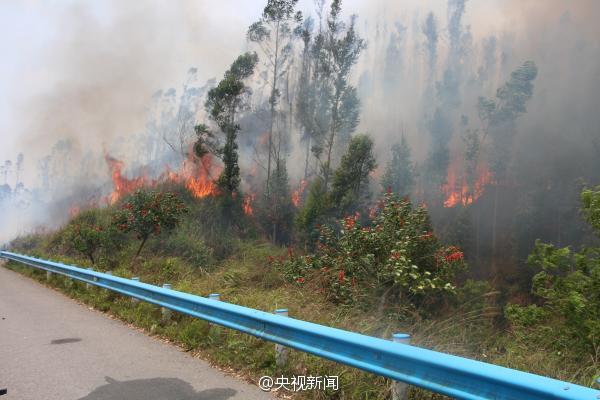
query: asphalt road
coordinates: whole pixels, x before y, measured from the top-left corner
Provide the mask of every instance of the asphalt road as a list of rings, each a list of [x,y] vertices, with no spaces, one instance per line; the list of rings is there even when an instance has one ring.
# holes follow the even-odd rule
[[[206,362],[193,358],[176,347],[145,335],[82,305],[36,282],[0,266],[0,389],[8,388],[8,395],[0,396],[0,400],[174,400],[274,399],[274,397],[254,386],[238,380],[210,367]]]

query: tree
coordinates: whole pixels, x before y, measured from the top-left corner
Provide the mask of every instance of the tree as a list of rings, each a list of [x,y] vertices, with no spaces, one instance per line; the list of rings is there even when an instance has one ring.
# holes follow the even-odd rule
[[[402,135],[400,143],[397,143],[392,146],[392,158],[387,165],[381,181],[384,190],[389,190],[401,196],[408,196],[411,192],[415,183],[415,169],[411,159],[411,150],[404,135]]]
[[[298,84],[298,90],[296,104],[296,111],[295,116],[297,121],[302,128],[302,136],[301,141],[306,142],[306,154],[304,172],[304,179],[308,179],[309,169],[309,161],[311,150],[311,144],[318,140],[319,130],[315,119],[317,100],[315,94],[314,69],[314,60],[312,56],[313,46],[313,32],[314,22],[312,18],[307,18],[298,33],[303,43],[303,49],[301,63],[301,69]]]
[[[339,141],[340,134],[346,141],[358,125],[359,120],[360,102],[358,98],[356,88],[350,85],[348,81],[350,73],[361,52],[366,46],[365,41],[359,37],[355,29],[356,16],[352,17],[348,28],[344,30],[344,25],[339,19],[341,8],[341,0],[334,0],[331,5],[331,9],[327,22],[328,29],[325,40],[324,49],[326,53],[324,59],[328,64],[327,68],[331,70],[330,82],[332,94],[330,108],[331,121],[329,125],[329,131],[324,143],[326,158],[322,166],[325,189],[327,189],[332,169],[332,158],[334,145]]]
[[[8,184],[8,176],[11,174],[12,162],[11,160],[5,160],[4,166],[0,172],[2,173],[4,180],[4,184]]]
[[[536,77],[538,71],[534,62],[528,61],[512,72],[509,80],[497,90],[495,99],[487,99],[480,97],[478,102],[479,114],[484,126],[482,142],[489,136],[491,140],[488,163],[493,174],[495,182],[494,189],[494,200],[492,220],[492,269],[495,269],[497,238],[498,192],[498,187],[505,179],[511,157],[513,139],[516,134],[516,122],[518,117],[526,112],[526,104],[531,98],[533,94],[533,81]]]
[[[289,182],[286,166],[284,160],[278,159],[275,163],[275,167],[273,171],[271,184],[272,188],[270,195],[267,199],[268,202],[265,207],[266,215],[264,222],[267,222],[266,230],[271,233],[271,238],[274,243],[288,243],[291,236],[291,228],[293,220],[293,205],[291,201]]]
[[[600,185],[592,189],[587,188],[583,190],[581,195],[582,205],[582,210],[587,222],[588,222],[600,237]]]
[[[23,175],[24,161],[24,157],[23,153],[19,153],[17,157],[15,172],[15,187],[19,185],[21,183],[22,173]]]
[[[369,173],[373,171],[376,167],[376,161],[373,155],[373,140],[367,135],[356,135],[351,141],[346,153],[343,156],[339,168],[335,171],[331,193],[332,203],[338,214],[351,213],[357,210],[369,197]]]
[[[118,235],[113,226],[108,225],[99,218],[99,211],[93,209],[81,212],[71,221],[67,227],[63,236],[63,242],[66,248],[77,251],[85,257],[89,259],[93,266],[98,260],[98,253],[102,251],[106,253],[119,247],[118,239]]]
[[[179,223],[181,218],[188,210],[184,204],[176,194],[151,191],[146,191],[138,190],[123,204],[121,208],[114,216],[114,223],[117,228],[124,233],[133,232],[136,236],[140,243],[135,256],[139,256],[143,247],[151,235],[155,235],[173,230]]]
[[[238,160],[238,154],[237,133],[241,128],[236,122],[236,116],[246,105],[245,99],[250,93],[250,89],[245,85],[244,80],[251,76],[258,61],[257,53],[245,53],[236,59],[217,86],[209,91],[205,105],[210,117],[217,125],[225,137],[225,143],[221,146],[214,140],[215,136],[204,124],[196,126],[197,141],[194,147],[196,156],[201,157],[208,151],[214,152],[223,160],[224,168],[217,181],[219,188],[229,197],[236,196],[239,189],[240,175]]]
[[[190,137],[196,122],[196,116],[199,110],[201,104],[201,100],[205,95],[208,85],[199,88],[192,85],[197,79],[197,68],[190,68],[187,75],[187,79],[182,88],[181,95],[177,99],[177,92],[174,87],[164,91],[160,90],[153,96],[161,106],[166,103],[168,108],[160,110],[160,115],[158,120],[151,120],[148,125],[148,128],[154,131],[161,137],[163,142],[183,161],[189,157],[189,145]],[[158,143],[150,143],[148,151],[150,157],[158,149],[154,148]]]
[[[330,200],[324,188],[323,182],[321,178],[317,177],[312,183],[308,189],[308,194],[304,206],[299,212],[296,218],[296,225],[300,240],[310,247],[315,243],[318,238],[319,233],[316,227],[326,222],[327,218],[327,214],[331,208]]]
[[[433,188],[433,193],[441,193],[442,186],[447,182],[448,170],[450,162],[450,153],[449,144],[452,134],[452,129],[451,122],[446,112],[439,107],[437,107],[430,122],[428,127],[431,135],[431,147],[425,163],[425,175],[427,179],[429,189]],[[442,198],[433,197],[440,203]],[[430,198],[433,196],[429,193],[427,197]]]
[[[266,190],[267,197],[269,196],[272,165],[272,159],[274,155],[273,134],[277,102],[280,95],[279,86],[279,78],[283,76],[288,68],[292,51],[291,41],[293,37],[293,25],[302,22],[302,13],[294,11],[298,0],[268,0],[260,19],[249,26],[247,37],[250,41],[258,44],[267,58],[270,71],[270,84],[271,88],[269,100],[270,112],[270,117],[268,137],[268,156]]]

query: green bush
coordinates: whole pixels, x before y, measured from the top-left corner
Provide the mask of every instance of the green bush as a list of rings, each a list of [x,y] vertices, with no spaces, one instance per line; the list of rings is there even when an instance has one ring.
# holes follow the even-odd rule
[[[138,190],[124,203],[121,209],[114,215],[114,223],[117,228],[124,233],[133,232],[140,241],[136,254],[138,256],[147,240],[152,235],[158,235],[164,231],[171,231],[179,224],[181,217],[189,210],[176,194],[151,191],[146,191]]]
[[[58,249],[56,247],[60,243],[62,250],[67,253],[76,253],[88,259],[92,265],[97,264],[99,260],[109,258],[121,245],[121,238],[119,233],[114,226],[110,223],[110,219],[107,214],[103,210],[91,209],[82,212],[70,221],[68,225],[54,236],[50,242],[50,251],[56,253]],[[60,241],[56,240],[60,237]]]
[[[153,254],[167,256],[178,257],[185,261],[193,267],[204,271],[208,270],[213,263],[213,253],[212,249],[206,246],[201,238],[201,234],[196,230],[192,222],[185,221],[181,226],[172,232],[166,235],[162,235],[149,243],[149,248]]]
[[[421,207],[414,209],[408,200],[401,200],[389,192],[371,216],[371,226],[362,227],[358,215],[347,217],[340,221],[342,229],[338,237],[330,227],[320,226],[320,235],[315,254],[297,257],[291,250],[287,260],[272,260],[283,272],[289,280],[302,284],[311,279],[319,281],[328,298],[334,302],[348,304],[358,300],[371,298],[374,293],[381,292],[386,297],[417,305],[437,303],[443,293],[454,292],[453,282],[456,272],[465,266],[462,252],[455,247],[442,245],[433,234],[426,208]]]
[[[586,353],[597,360],[600,349],[600,248],[584,248],[579,252],[574,252],[568,247],[558,248],[550,244],[545,244],[537,240],[533,251],[528,258],[528,264],[540,271],[532,278],[532,292],[538,304],[526,306],[510,304],[505,308],[505,314],[510,323],[515,334],[523,337],[536,338],[551,336],[556,339],[544,342],[547,346],[560,351],[566,348],[577,351],[582,354]],[[589,223],[598,231],[600,210],[600,192],[586,189],[582,192],[583,212]]]

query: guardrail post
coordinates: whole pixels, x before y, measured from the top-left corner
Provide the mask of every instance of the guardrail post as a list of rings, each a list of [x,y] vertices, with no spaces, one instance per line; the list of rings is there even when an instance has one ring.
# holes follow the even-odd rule
[[[209,293],[208,299],[211,300],[220,301],[220,294],[216,293],[211,293],[210,295]],[[211,328],[213,324],[212,325],[209,321],[208,324],[209,329]]]
[[[91,284],[87,283],[86,284],[86,289],[90,290],[89,289],[93,286]],[[88,271],[93,271],[93,268],[87,268]]]
[[[393,381],[392,386],[392,400],[405,400],[406,393],[408,386],[406,383],[398,381]],[[410,338],[411,338],[409,334],[400,333],[396,333],[392,335],[392,339],[394,343],[410,344]]]
[[[138,277],[132,277],[131,280],[136,282],[140,282],[140,278]],[[132,297],[132,303],[136,304],[136,303],[140,302],[138,301],[140,300],[134,297]]]
[[[287,362],[289,352],[289,348],[279,344],[275,344],[276,358],[276,367],[283,367]],[[288,309],[281,308],[283,309],[276,309],[274,314],[281,316],[288,317]]]
[[[171,310],[167,308],[163,307],[161,307],[162,321],[164,323],[166,323],[170,321],[172,314]],[[161,286],[165,289],[169,289],[170,290],[172,289],[172,285],[168,283],[166,283]]]
[[[112,276],[113,274],[113,272],[111,271],[106,271],[105,274],[110,275]],[[110,293],[110,290],[108,289],[104,289],[102,290],[106,293]]]

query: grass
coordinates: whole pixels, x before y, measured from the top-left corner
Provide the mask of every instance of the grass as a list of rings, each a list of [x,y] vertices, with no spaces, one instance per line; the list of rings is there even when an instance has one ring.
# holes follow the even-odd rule
[[[127,261],[112,266],[114,275],[130,278],[138,275],[141,281],[157,285],[171,283],[174,289],[203,296],[219,292],[223,301],[266,311],[287,307],[291,317],[383,338],[390,338],[394,332],[411,332],[413,345],[463,356],[587,385],[600,370],[597,361],[580,360],[566,349],[562,354],[548,351],[544,343],[532,349],[527,341],[499,328],[496,322],[500,311],[495,303],[495,293],[481,285],[465,295],[459,304],[442,317],[425,320],[408,320],[391,312],[372,312],[350,307],[340,307],[326,301],[314,287],[286,283],[280,273],[267,265],[267,256],[283,255],[284,250],[256,240],[238,240],[234,255],[216,262],[209,268],[199,268],[186,260],[173,256],[145,254],[145,261],[132,263]],[[324,375],[339,375],[341,389],[337,392],[314,391],[297,393],[294,397],[317,399],[387,399],[390,395],[390,380],[296,351],[291,351],[287,365],[283,369],[276,367],[274,345],[248,335],[175,313],[168,323],[162,323],[160,308],[143,302],[134,303],[128,298],[97,288],[85,289],[87,285],[54,275],[47,284],[86,304],[116,317],[149,333],[170,341],[223,369],[231,370],[255,383],[261,376]],[[56,243],[56,237],[22,239],[21,252],[86,267],[90,266],[85,259],[61,256],[49,251]],[[9,267],[45,283],[45,272],[10,263]],[[412,387],[408,390],[410,399],[436,399],[445,397]],[[133,244],[123,250],[122,260],[132,260],[128,255],[136,248]]]

